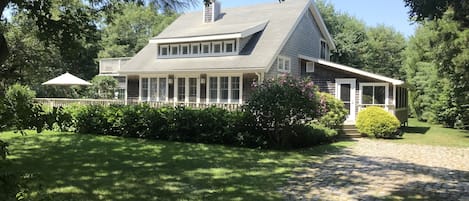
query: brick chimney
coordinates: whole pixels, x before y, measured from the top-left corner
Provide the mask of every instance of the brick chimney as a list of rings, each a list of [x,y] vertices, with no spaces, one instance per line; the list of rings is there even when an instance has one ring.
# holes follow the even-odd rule
[[[221,5],[218,1],[214,0],[211,0],[211,4],[207,6],[204,6],[203,17],[204,24],[205,23],[210,23],[215,22],[218,18],[220,14]]]

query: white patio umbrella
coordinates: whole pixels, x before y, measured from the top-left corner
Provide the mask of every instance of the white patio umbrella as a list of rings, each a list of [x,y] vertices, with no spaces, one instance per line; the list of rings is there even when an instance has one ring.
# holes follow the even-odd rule
[[[43,83],[41,84],[44,85],[50,85],[63,86],[82,85],[87,86],[92,85],[92,84],[71,74],[67,72],[67,73],[61,75],[57,77]]]

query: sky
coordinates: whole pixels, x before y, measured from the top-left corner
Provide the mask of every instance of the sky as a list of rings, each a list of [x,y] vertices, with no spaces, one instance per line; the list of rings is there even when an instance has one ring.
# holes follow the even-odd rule
[[[407,37],[412,36],[417,25],[412,25],[408,18],[408,10],[404,5],[403,0],[325,0],[325,2],[333,4],[336,10],[352,15],[365,22],[369,26],[375,26],[381,24],[392,27],[403,34]],[[270,2],[279,2],[276,0],[220,0],[222,7],[233,7]],[[201,4],[199,8],[193,8],[197,10],[202,9]]]

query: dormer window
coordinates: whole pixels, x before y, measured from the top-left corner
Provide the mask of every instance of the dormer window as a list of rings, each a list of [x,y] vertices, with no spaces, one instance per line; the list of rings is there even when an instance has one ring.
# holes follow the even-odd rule
[[[213,53],[217,54],[222,52],[222,43],[220,42],[214,42],[213,44],[212,42],[213,49]]]
[[[202,54],[210,54],[210,43],[202,43]]]
[[[168,49],[169,51],[169,46],[167,45],[161,45],[159,50],[160,56],[168,56],[168,51],[169,53]]]
[[[191,44],[191,54],[195,55],[199,54],[200,48],[200,44],[198,43],[195,43]]]
[[[171,55],[179,55],[179,45],[171,45]]]
[[[321,40],[321,44],[319,45],[321,45],[320,49],[321,47],[320,52],[320,58],[323,59],[328,60],[327,56],[328,54],[328,47],[327,43],[323,40]]]
[[[189,44],[182,44],[181,47],[181,54],[184,55],[188,55],[189,53]]]
[[[235,48],[234,47],[235,41],[226,41],[225,43],[224,41],[225,51],[226,53],[230,53],[235,52]]]

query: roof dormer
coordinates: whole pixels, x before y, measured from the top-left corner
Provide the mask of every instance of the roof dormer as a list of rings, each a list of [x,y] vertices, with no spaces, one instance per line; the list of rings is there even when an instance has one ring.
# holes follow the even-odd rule
[[[210,3],[211,4],[205,5],[203,13],[203,22],[206,23],[211,23],[215,22],[218,18],[220,14],[221,10],[221,3],[215,0],[211,0]]]

